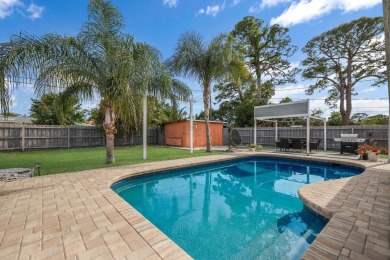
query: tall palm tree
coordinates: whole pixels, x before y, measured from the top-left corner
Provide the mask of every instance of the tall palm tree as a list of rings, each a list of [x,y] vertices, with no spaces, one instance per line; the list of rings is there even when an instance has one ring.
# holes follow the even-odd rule
[[[182,34],[179,38],[173,55],[167,62],[173,72],[176,74],[196,80],[200,84],[203,89],[203,96],[204,110],[206,129],[206,152],[211,152],[210,128],[209,126],[210,118],[209,114],[210,90],[210,85],[215,81],[221,78],[225,72],[230,60],[230,45],[227,36],[223,35],[219,35],[211,40],[210,42],[206,42],[200,34],[194,31],[190,31]]]
[[[184,85],[176,86],[167,70],[161,63],[161,55],[157,50],[146,44],[135,43],[130,35],[121,32],[124,25],[122,15],[110,1],[98,0],[90,0],[88,7],[89,12],[88,19],[76,37],[68,37],[55,34],[48,34],[42,37],[31,36],[23,34],[12,37],[10,42],[0,44],[0,104],[1,110],[6,111],[8,107],[9,95],[13,88],[18,87],[19,78],[36,78],[34,87],[36,92],[40,94],[50,91],[61,91],[64,95],[76,96],[81,100],[91,100],[97,95],[103,108],[103,126],[106,137],[106,163],[115,163],[114,148],[114,141],[116,130],[116,121],[120,118],[122,122],[130,123],[140,117],[136,112],[135,105],[141,96],[147,93],[157,94],[162,97],[175,94],[189,97],[189,90]]]

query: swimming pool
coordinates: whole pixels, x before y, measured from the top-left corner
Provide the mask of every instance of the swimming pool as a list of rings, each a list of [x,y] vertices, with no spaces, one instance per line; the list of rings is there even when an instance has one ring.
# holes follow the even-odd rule
[[[305,161],[257,157],[252,157],[175,170],[124,180],[113,185],[112,189],[116,192],[195,259],[298,259],[326,224],[322,220],[305,209],[296,192],[303,184],[352,176],[360,173],[364,170],[359,168]]]

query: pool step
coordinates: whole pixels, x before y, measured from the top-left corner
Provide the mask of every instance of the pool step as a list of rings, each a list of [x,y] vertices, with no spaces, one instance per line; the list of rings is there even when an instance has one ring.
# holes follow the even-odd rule
[[[261,233],[261,235],[254,239],[241,250],[236,254],[228,258],[237,260],[242,259],[299,259],[299,256],[307,249],[308,245],[306,238],[311,235],[311,230],[307,231],[303,236],[297,239],[297,235],[290,230],[286,230],[282,233],[279,232],[276,224],[274,224],[265,231]]]

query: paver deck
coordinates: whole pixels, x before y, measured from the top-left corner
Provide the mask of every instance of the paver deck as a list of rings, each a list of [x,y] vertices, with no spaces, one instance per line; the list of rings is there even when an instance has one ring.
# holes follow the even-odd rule
[[[367,167],[364,173],[354,177],[305,185],[299,190],[299,196],[306,206],[329,221],[322,231],[302,257],[302,259],[390,259],[390,164],[385,164],[379,165],[375,164]]]
[[[0,182],[0,259],[190,259],[191,257],[173,242],[119,196],[111,190],[110,185],[116,181],[128,177],[155,171],[223,160],[246,155],[244,153],[173,160],[166,163],[159,162],[52,175],[11,182]],[[389,255],[389,240],[390,225],[389,221],[390,167],[381,166],[376,168],[371,168],[359,177],[344,179],[335,185],[315,186],[308,185],[301,190],[300,194],[305,203],[319,214],[327,218],[331,217],[329,223],[304,256],[307,259],[319,259],[318,256],[325,259],[349,257],[353,258],[362,255],[376,259],[387,259]],[[262,152],[261,155],[277,156],[278,155]],[[328,158],[321,159],[317,160],[336,161]],[[328,196],[321,196],[321,189]],[[287,154],[282,157],[292,157]],[[247,153],[253,155],[258,153]]]

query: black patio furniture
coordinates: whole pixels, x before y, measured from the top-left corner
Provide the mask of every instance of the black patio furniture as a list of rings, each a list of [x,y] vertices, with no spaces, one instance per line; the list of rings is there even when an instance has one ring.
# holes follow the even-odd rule
[[[277,149],[278,147],[280,151],[281,149],[281,142],[279,141],[275,141],[276,147]]]
[[[280,149],[289,150],[290,148],[290,142],[288,138],[280,138]]]
[[[302,151],[303,147],[302,139],[298,138],[292,138],[291,141],[291,148],[294,150],[298,150]]]
[[[321,139],[316,140],[318,141],[312,141],[311,140],[310,145],[309,147],[310,153],[312,149],[315,149],[317,152],[318,154],[319,148],[319,144],[320,146]]]

